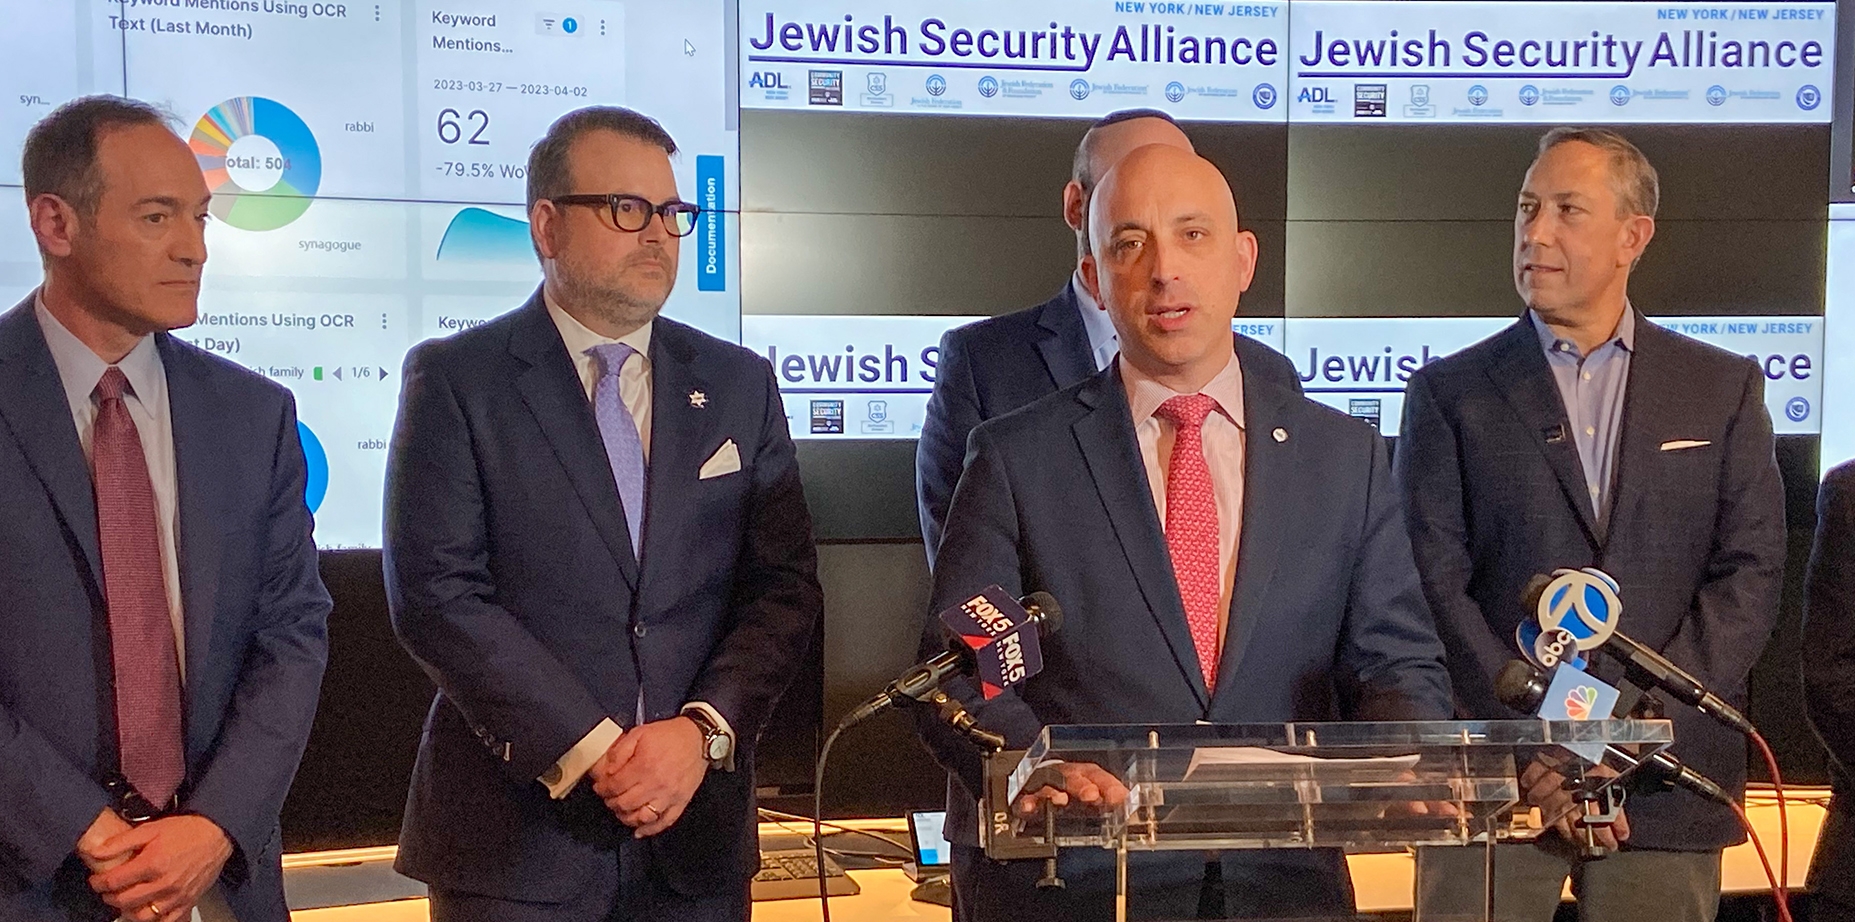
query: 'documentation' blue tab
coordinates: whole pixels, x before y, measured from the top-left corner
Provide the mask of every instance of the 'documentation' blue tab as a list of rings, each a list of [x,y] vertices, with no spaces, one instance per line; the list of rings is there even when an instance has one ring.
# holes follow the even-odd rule
[[[699,155],[696,159],[697,203],[702,209],[696,234],[698,291],[726,291],[726,244],[724,220],[725,201],[725,157],[717,155]]]

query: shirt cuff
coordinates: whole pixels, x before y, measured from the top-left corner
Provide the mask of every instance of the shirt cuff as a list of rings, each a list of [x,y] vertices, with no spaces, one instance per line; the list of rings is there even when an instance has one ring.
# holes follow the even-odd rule
[[[736,765],[735,759],[739,744],[739,738],[725,717],[709,703],[700,701],[692,701],[683,706],[682,711],[697,710],[710,719],[731,741],[728,755],[721,768],[726,771],[734,772]]]
[[[604,719],[553,765],[537,780],[546,787],[551,798],[557,800],[565,798],[624,732],[620,727],[609,719]]]

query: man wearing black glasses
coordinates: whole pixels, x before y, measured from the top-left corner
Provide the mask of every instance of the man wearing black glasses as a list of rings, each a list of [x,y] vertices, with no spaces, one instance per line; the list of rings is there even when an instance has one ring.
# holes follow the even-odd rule
[[[653,119],[619,107],[593,107],[565,114],[532,149],[527,176],[531,233],[545,282],[525,306],[470,331],[418,346],[409,356],[387,475],[385,570],[397,635],[440,688],[426,723],[400,841],[398,870],[430,884],[433,920],[746,920],[756,859],[751,748],[822,612],[810,522],[772,369],[755,353],[658,316],[676,281],[680,238],[693,230],[698,208],[679,199],[670,160],[676,144]]]

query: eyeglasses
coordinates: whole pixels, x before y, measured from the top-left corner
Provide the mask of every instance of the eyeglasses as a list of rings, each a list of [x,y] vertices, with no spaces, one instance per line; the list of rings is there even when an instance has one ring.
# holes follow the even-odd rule
[[[558,205],[582,205],[608,208],[614,225],[618,230],[635,233],[643,231],[648,225],[653,215],[661,215],[666,230],[673,236],[682,237],[694,232],[697,217],[703,210],[696,204],[673,199],[657,206],[642,196],[622,193],[562,195],[548,199]]]

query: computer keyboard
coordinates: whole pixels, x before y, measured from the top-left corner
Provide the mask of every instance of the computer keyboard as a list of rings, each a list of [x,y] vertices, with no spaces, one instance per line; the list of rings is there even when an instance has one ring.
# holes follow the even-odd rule
[[[761,867],[752,880],[752,898],[756,901],[766,901],[817,897],[819,892],[816,856],[810,848],[761,852]],[[828,893],[832,896],[851,896],[860,892],[860,887],[828,856],[825,861],[824,876]]]

